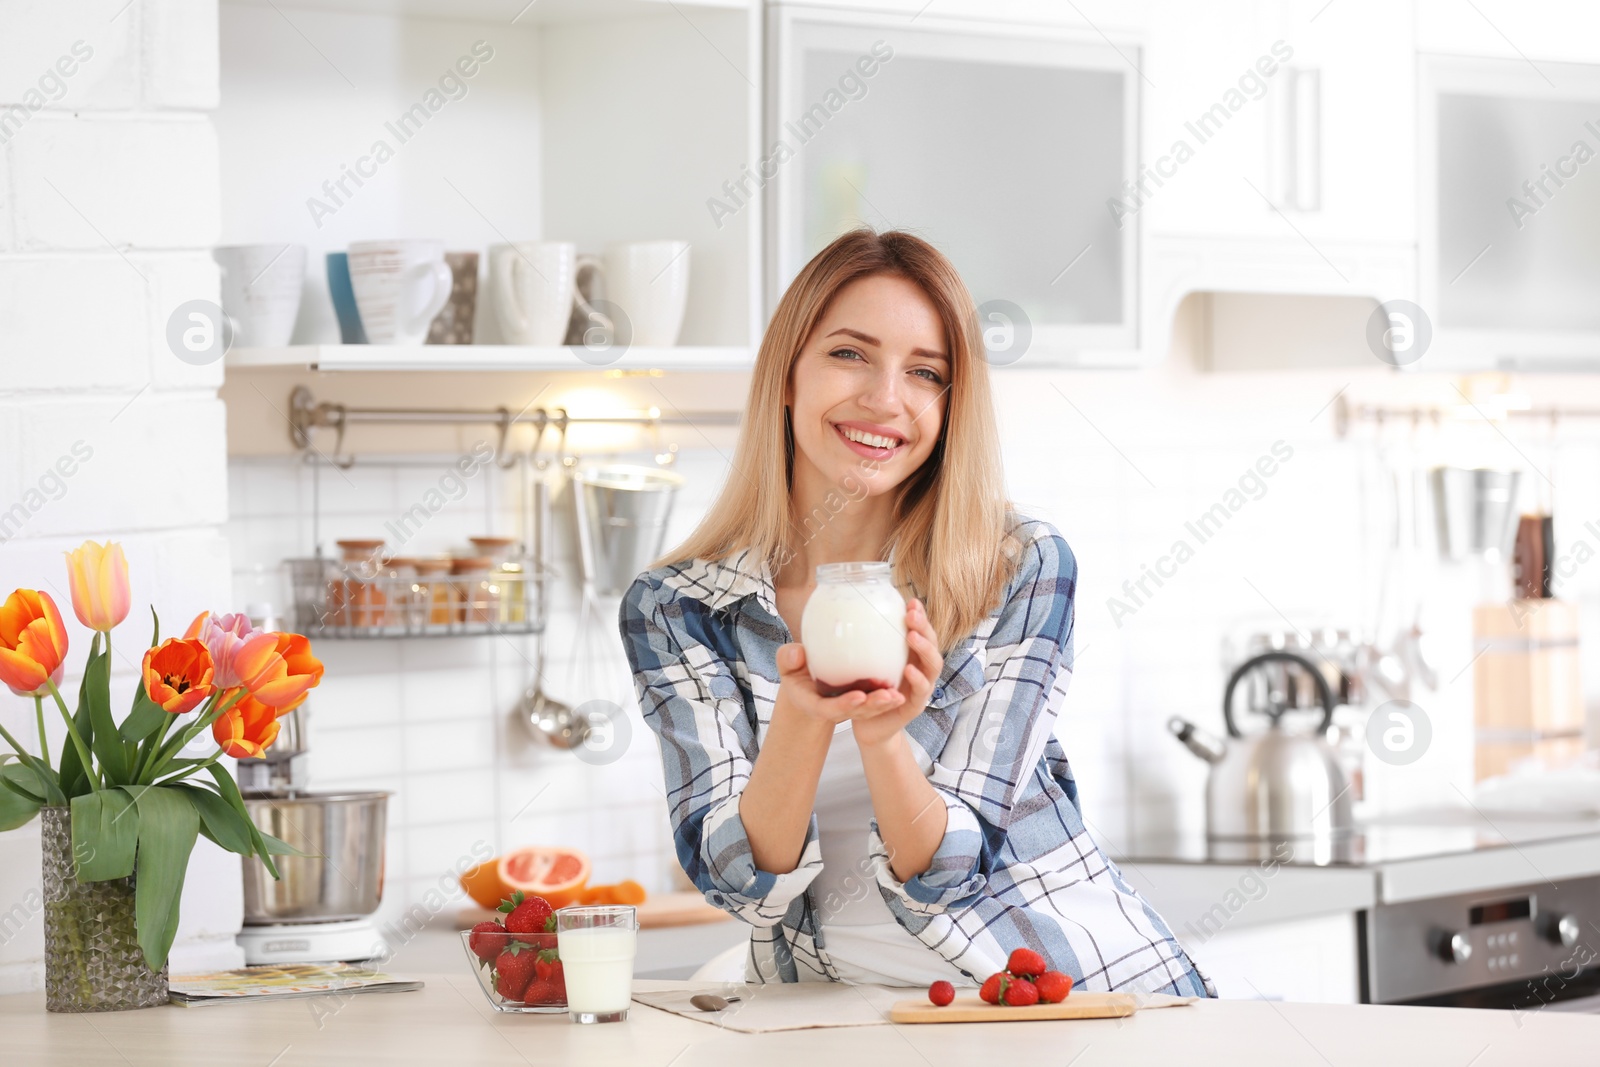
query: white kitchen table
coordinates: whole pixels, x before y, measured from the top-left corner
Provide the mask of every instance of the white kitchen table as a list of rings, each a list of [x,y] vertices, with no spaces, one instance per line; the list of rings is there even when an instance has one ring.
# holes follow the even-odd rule
[[[427,987],[418,992],[358,995],[313,1009],[308,1001],[161,1008],[90,1015],[49,1015],[39,993],[0,997],[0,1063],[71,1067],[231,1067],[349,1067],[353,1064],[573,1065],[633,1067],[801,1067],[896,1064],[962,1067],[990,1063],[1130,1067],[1145,1064],[1293,1067],[1380,1067],[1384,1065],[1470,1067],[1581,1062],[1600,1046],[1600,1017],[1546,1010],[1523,1014],[1464,1009],[1300,1004],[1236,1000],[1144,1011],[1129,1019],[833,1028],[750,1035],[725,1030],[636,1004],[627,1023],[580,1027],[559,1016],[496,1014],[465,969],[460,973],[420,975]],[[638,990],[672,987],[681,983],[638,981]]]

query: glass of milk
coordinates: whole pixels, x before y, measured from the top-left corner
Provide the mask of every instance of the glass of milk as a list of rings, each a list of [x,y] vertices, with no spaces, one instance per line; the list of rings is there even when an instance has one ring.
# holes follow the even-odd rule
[[[816,568],[816,587],[807,600],[801,619],[801,637],[811,675],[823,696],[834,696],[850,690],[870,691],[899,685],[908,659],[905,600],[892,582],[892,566],[886,562],[845,562],[821,565]]]
[[[626,1021],[630,1003],[637,934],[637,916],[635,907],[622,905],[570,906],[556,910],[558,946],[566,988],[569,1017],[574,1022],[585,1024]]]

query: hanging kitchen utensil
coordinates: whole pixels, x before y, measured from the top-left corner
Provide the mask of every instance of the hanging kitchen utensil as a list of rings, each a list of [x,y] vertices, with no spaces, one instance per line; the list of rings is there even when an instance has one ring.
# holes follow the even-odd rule
[[[543,683],[548,664],[546,640],[549,618],[547,606],[545,624],[538,631],[535,641],[535,679],[515,708],[514,716],[525,724],[537,740],[563,750],[577,748],[588,737],[589,725],[571,706],[546,694]],[[549,563],[549,485],[541,469],[534,479],[534,536],[538,549],[538,563],[543,574]],[[563,420],[561,427],[563,450],[565,445],[565,425]]]
[[[1274,651],[1251,657],[1233,672],[1224,691],[1223,712],[1229,739],[1218,739],[1179,717],[1170,718],[1167,728],[1197,756],[1210,764],[1206,798],[1208,837],[1225,840],[1329,840],[1349,833],[1353,828],[1350,786],[1325,735],[1333,720],[1334,698],[1322,673],[1312,661],[1292,652]],[[1297,667],[1310,677],[1323,707],[1320,723],[1312,733],[1290,733],[1281,721],[1290,708],[1284,688],[1274,686],[1272,671],[1280,664]],[[1266,715],[1271,723],[1265,732],[1246,737],[1232,708],[1235,691],[1247,677],[1256,683],[1265,671],[1268,695],[1265,705],[1251,705],[1250,711]]]

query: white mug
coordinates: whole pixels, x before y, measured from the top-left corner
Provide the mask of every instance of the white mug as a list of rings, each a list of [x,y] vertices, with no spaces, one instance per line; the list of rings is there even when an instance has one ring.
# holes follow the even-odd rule
[[[454,280],[445,258],[442,241],[421,239],[400,239],[396,240],[355,242],[348,247],[348,259],[352,288],[366,337],[369,344],[422,345],[432,320],[447,303]]]
[[[628,323],[627,336],[619,339],[634,346],[671,346],[677,343],[685,312],[688,289],[690,253],[689,243],[682,241],[651,241],[608,245],[602,258],[607,299],[625,314]]]
[[[553,346],[562,344],[575,298],[576,248],[571,242],[530,242],[492,245],[489,251],[489,282],[496,318],[503,339],[507,344]]]
[[[306,249],[303,245],[279,243],[220,247],[213,250],[213,258],[220,268],[223,311],[231,322],[234,347],[281,347],[289,344],[297,318],[305,272]]]

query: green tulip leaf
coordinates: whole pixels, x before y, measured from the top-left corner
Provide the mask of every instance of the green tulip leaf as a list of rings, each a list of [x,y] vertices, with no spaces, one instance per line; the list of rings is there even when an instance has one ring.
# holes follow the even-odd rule
[[[199,832],[200,818],[189,796],[174,788],[134,786],[123,791],[133,796],[140,817],[135,887],[135,918],[139,941],[147,965],[153,972],[162,970],[176,933],[181,895],[189,860]]]
[[[254,847],[247,820],[242,817],[218,794],[196,785],[184,784],[174,787],[190,798],[200,817],[200,831],[209,839],[228,851],[245,856],[253,855]]]
[[[282,878],[271,858],[272,853],[264,839],[267,835],[263,835],[250,816],[236,784],[226,769],[214,763],[206,769],[211,775],[223,800],[244,820],[251,839],[254,854],[260,858],[270,875],[276,880]]]
[[[104,773],[107,786],[129,782],[131,767],[128,755],[110,709],[109,644],[103,649],[96,633],[81,688],[81,699],[87,703],[91,728],[85,739]]]
[[[170,717],[169,713],[149,699],[142,682],[137,687],[131,710],[118,730],[123,741],[135,746],[156,734],[164,721]]]
[[[91,781],[81,761],[76,744],[64,740],[58,780],[63,793],[70,798],[85,795],[96,789],[98,785]],[[87,745],[90,741],[92,729],[88,699],[89,672],[86,671],[80,687],[77,710],[72,719],[75,728]],[[100,636],[96,633],[95,644]]]
[[[136,851],[139,838],[140,815],[126,793],[114,789],[87,793],[74,797],[71,802],[71,824],[74,861],[79,882],[92,882],[125,877],[134,872]]]
[[[32,819],[43,804],[43,798],[34,795],[28,787],[39,788],[37,775],[31,767],[15,762],[6,762],[0,765],[0,790],[0,831],[13,829],[24,825]]]

